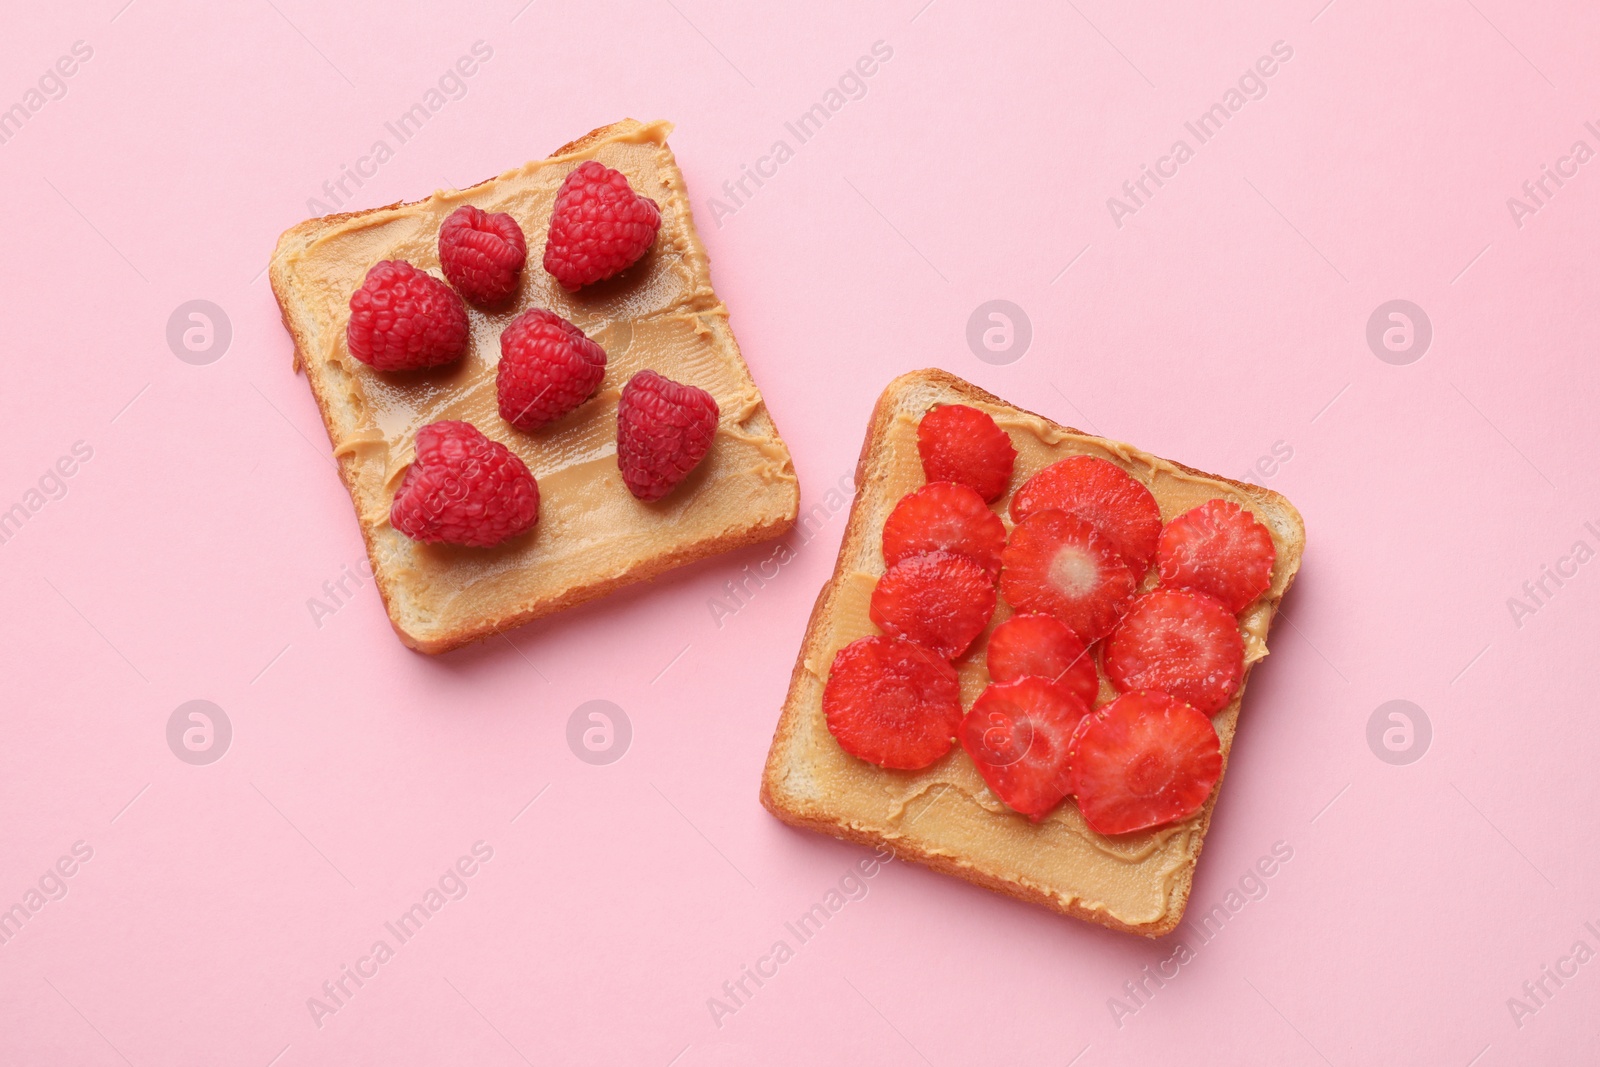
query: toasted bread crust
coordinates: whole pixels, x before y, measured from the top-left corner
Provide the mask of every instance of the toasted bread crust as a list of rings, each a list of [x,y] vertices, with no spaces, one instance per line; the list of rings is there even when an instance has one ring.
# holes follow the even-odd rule
[[[1222,771],[1198,818],[1186,864],[1177,872],[1166,911],[1159,920],[1143,924],[1127,924],[1102,909],[1087,907],[1044,886],[1000,876],[961,856],[932,851],[905,837],[858,825],[791,792],[785,786],[787,754],[805,710],[802,682],[808,658],[821,654],[821,628],[831,595],[847,573],[847,561],[865,539],[881,536],[877,525],[863,505],[866,488],[885,479],[885,439],[899,406],[899,398],[909,387],[934,386],[948,395],[951,402],[985,403],[1008,408],[1042,420],[1058,430],[1099,440],[1105,439],[1061,424],[1003,400],[941,369],[925,369],[904,374],[890,382],[875,404],[856,470],[857,491],[832,577],[818,594],[791,677],[790,686],[764,769],[759,795],[762,806],[786,824],[862,844],[890,848],[899,856],[990,890],[1115,930],[1154,939],[1173,932],[1181,922],[1192,888],[1194,871],[1226,773],[1236,722],[1225,727]],[[1281,511],[1299,535],[1287,546],[1296,562],[1281,593],[1271,601],[1272,614],[1294,579],[1304,544],[1304,528],[1298,512],[1280,493],[1199,470],[1167,460],[1184,473],[1224,483],[1248,492],[1256,501]],[[1253,664],[1246,667],[1239,693],[1245,689]]]
[[[393,628],[404,645],[425,654],[441,654],[608,594],[695,561],[781,536],[793,527],[799,512],[798,489],[786,514],[773,521],[758,522],[714,538],[677,544],[622,571],[597,581],[569,586],[557,595],[517,610],[493,612],[443,633],[426,637],[409,631],[400,622],[393,576],[379,564],[373,526],[364,521],[358,521],[375,582]],[[299,320],[283,254],[313,244],[322,234],[347,221],[426,202],[426,197],[367,209],[315,217],[292,226],[280,236],[269,265],[269,279],[284,326],[294,343],[293,370],[306,373],[331,445],[337,446],[334,428],[338,418],[330,388],[317,376],[308,355],[312,348],[307,326]],[[630,119],[598,128],[556,150],[550,159],[580,152],[614,134],[640,125]],[[357,458],[350,451],[335,456],[335,466],[360,516],[360,494],[356,480]],[[689,242],[703,255],[703,245],[691,222],[688,235]],[[781,439],[770,411],[763,406],[762,415]],[[492,176],[466,188],[471,189],[497,180]]]

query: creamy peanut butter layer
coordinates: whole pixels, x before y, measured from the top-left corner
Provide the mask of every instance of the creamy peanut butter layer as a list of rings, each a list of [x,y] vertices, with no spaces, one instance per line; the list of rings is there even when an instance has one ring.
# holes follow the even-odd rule
[[[281,302],[298,308],[292,325],[349,486],[397,629],[403,616],[417,632],[401,635],[425,647],[433,634],[477,634],[526,618],[557,600],[567,603],[702,555],[757,527],[774,535],[793,521],[799,494],[792,463],[742,358],[724,307],[712,289],[708,260],[692,222],[683,180],[666,142],[671,124],[626,122],[609,127],[566,153],[527,164],[467,190],[437,192],[426,200],[324,221],[309,242],[284,235],[273,271]],[[519,293],[509,306],[489,312],[469,304],[470,348],[460,363],[430,371],[386,375],[357,361],[345,346],[348,300],[374,262],[400,258],[440,278],[437,239],[440,224],[463,203],[514,216],[527,236],[528,256]],[[387,521],[393,491],[413,457],[415,431],[440,419],[464,419],[523,458],[539,483],[542,513],[534,530],[490,550],[416,544],[394,530]],[[657,242],[639,263],[617,277],[568,294],[541,266],[555,192],[573,166],[590,158],[616,169],[662,209]],[[686,482],[661,502],[645,504],[629,495],[615,463],[616,404],[624,382],[643,367],[710,392],[720,407],[719,431],[707,458]],[[598,394],[558,423],[529,434],[512,428],[498,414],[495,385],[500,333],[515,315],[531,307],[545,307],[569,319],[606,350],[609,362]]]

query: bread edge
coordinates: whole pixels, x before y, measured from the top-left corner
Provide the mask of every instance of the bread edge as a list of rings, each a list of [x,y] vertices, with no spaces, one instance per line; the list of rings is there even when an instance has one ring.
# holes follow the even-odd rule
[[[864,845],[883,845],[900,857],[1001,894],[1118,931],[1153,939],[1172,933],[1182,923],[1193,885],[1193,878],[1229,763],[1225,754],[1221,773],[1202,810],[1188,860],[1176,875],[1167,914],[1152,923],[1128,924],[1103,911],[1082,906],[1027,883],[996,877],[957,856],[936,852],[852,823],[783,793],[779,783],[781,754],[790,742],[800,713],[798,694],[807,656],[816,651],[817,627],[829,595],[844,577],[845,561],[867,536],[876,535],[860,506],[865,488],[879,467],[883,442],[898,406],[899,395],[908,388],[926,384],[950,390],[965,399],[1010,408],[1068,432],[1104,442],[1109,439],[1059,423],[1000,398],[942,369],[929,368],[900,374],[887,385],[874,406],[856,469],[856,493],[833,573],[815,601],[791,676],[789,688],[763,771],[759,796],[762,806],[783,823]],[[1200,470],[1161,457],[1181,471],[1244,489],[1261,505],[1279,508],[1299,534],[1289,545],[1294,551],[1293,565],[1268,619],[1268,634],[1282,600],[1297,577],[1305,545],[1304,519],[1289,500],[1275,491]],[[1253,663],[1241,679],[1241,692],[1246,688]]]

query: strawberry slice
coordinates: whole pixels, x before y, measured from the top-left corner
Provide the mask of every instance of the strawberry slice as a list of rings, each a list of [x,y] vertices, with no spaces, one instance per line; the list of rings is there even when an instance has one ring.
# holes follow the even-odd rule
[[[976,490],[985,501],[993,501],[1004,493],[1012,476],[1016,452],[1008,436],[987,413],[967,405],[943,405],[925,413],[918,426],[918,445],[926,478],[929,482],[950,481],[965,484]]]
[[[932,552],[906,558],[889,569],[878,582],[872,594],[869,612],[871,620],[886,632],[909,639],[951,659],[961,655],[987,626],[997,605],[994,582],[980,565],[964,555],[946,552]]]
[[[1025,677],[1040,677],[1060,685],[1069,690],[1088,707],[1092,707],[1099,691],[1099,679],[1094,662],[1083,643],[1070,628],[1049,614],[1022,614],[1013,616],[995,628],[989,639],[986,652],[988,673],[994,682],[1005,683]]]
[[[1214,597],[1236,615],[1269,588],[1276,551],[1270,532],[1252,514],[1237,504],[1220,498],[1211,500],[1178,516],[1161,532],[1155,561],[1162,585],[1188,589]]]
[[[1142,690],[1125,693],[1087,718],[1071,742],[1071,785],[1088,826],[1100,834],[1120,834],[1146,829],[1188,818],[1200,809],[1223,772],[1219,738],[1208,716],[1160,691]]]
[[[1113,545],[1087,522],[1060,510],[1037,511],[1017,524],[1002,555],[1001,594],[1019,612],[1047,612],[1067,624],[1086,644],[1102,636],[1113,627],[1135,591],[1137,579]]]
[[[1240,687],[1243,669],[1243,642],[1236,618],[1221,603],[1206,595],[1181,590],[1158,589],[1135,599],[1107,643],[1104,657],[1107,674],[1119,690],[1159,689],[1209,715],[1225,707]]]
[[[960,724],[959,739],[992,792],[1009,807],[1037,822],[1049,813],[1071,790],[1069,755],[1071,737],[1080,720],[1089,714],[1089,706],[1063,686],[1038,677],[1026,677],[1015,681],[989,685]]]
[[[883,767],[913,771],[930,765],[950,750],[962,713],[957,672],[934,652],[899,637],[869,636],[857,640],[839,650],[832,663],[823,696],[823,708],[828,728],[845,752]]]
[[[983,566],[992,581],[998,576],[1006,535],[1004,523],[986,504],[977,491],[966,485],[948,481],[929,483],[903,497],[885,521],[883,531],[883,553],[886,565],[891,567],[908,557],[934,551],[947,551],[967,556]]]
[[[1061,509],[1088,522],[1120,552],[1137,578],[1142,578],[1156,550],[1162,524],[1159,508],[1150,490],[1120,467],[1104,459],[1078,454],[1043,468],[1018,489],[1009,507],[1014,523],[1045,509]]]

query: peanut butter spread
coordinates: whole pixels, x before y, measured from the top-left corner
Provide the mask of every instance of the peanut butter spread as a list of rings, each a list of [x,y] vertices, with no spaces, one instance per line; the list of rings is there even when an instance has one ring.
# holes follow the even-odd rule
[[[869,599],[884,566],[877,530],[897,500],[925,482],[917,447],[917,423],[922,412],[902,409],[895,413],[885,441],[884,476],[863,487],[860,503],[877,522],[852,558],[841,561],[841,577],[819,619],[823,635],[803,667],[813,680],[796,730],[811,761],[803,780],[789,783],[799,794],[827,795],[829,810],[861,828],[869,828],[939,855],[968,858],[976,868],[1091,910],[1101,910],[1130,927],[1159,921],[1169,913],[1176,882],[1192,868],[1216,792],[1196,817],[1151,831],[1107,838],[1089,829],[1070,797],[1037,825],[1006,808],[990,791],[959,744],[939,762],[920,772],[887,771],[848,755],[832,740],[821,712],[821,689],[836,650],[862,636],[881,632],[869,619]],[[1270,590],[1240,616],[1247,670],[1267,654],[1265,636],[1279,600],[1298,565],[1298,553],[1285,552],[1286,530],[1275,527],[1248,489],[1194,473],[1128,446],[1070,432],[1013,408],[974,403],[994,417],[1019,452],[1010,491],[993,505],[1009,527],[1010,494],[1036,471],[1069,455],[1088,454],[1115,462],[1151,488],[1165,521],[1209,499],[1221,496],[1255,512],[1272,533],[1279,552]],[[984,661],[989,632],[1012,613],[1002,600],[988,630],[957,663],[964,707],[969,707],[989,681]],[[1214,716],[1226,761],[1240,707],[1240,697]],[[1100,704],[1117,695],[1101,668]]]
[[[798,506],[798,486],[790,459],[742,359],[724,307],[711,287],[708,259],[694,228],[681,174],[666,143],[671,124],[626,122],[599,131],[565,154],[527,164],[468,190],[441,191],[420,202],[324,221],[307,241],[284,235],[274,280],[287,310],[292,303],[297,342],[355,501],[392,618],[407,640],[426,644],[432,634],[487,630],[569,602],[698,556],[745,530],[788,525]],[[463,203],[514,216],[527,238],[528,255],[519,293],[508,307],[487,312],[469,304],[469,350],[460,362],[437,370],[396,374],[378,372],[351,357],[345,339],[349,297],[378,260],[400,258],[440,278],[437,233],[446,217]],[[464,419],[523,458],[539,484],[540,520],[531,532],[489,550],[413,543],[387,523],[393,492],[413,458],[416,430],[440,419]],[[657,201],[663,218],[656,243],[640,262],[618,277],[567,294],[541,266],[556,189],[576,163],[593,158],[625,174],[636,191]],[[644,367],[711,392],[720,407],[719,431],[708,456],[684,484],[659,503],[641,504],[625,488],[615,461],[616,405],[623,383]],[[608,367],[597,395],[557,423],[530,434],[513,429],[498,414],[495,383],[500,333],[515,315],[531,307],[545,307],[569,319],[607,351]]]

